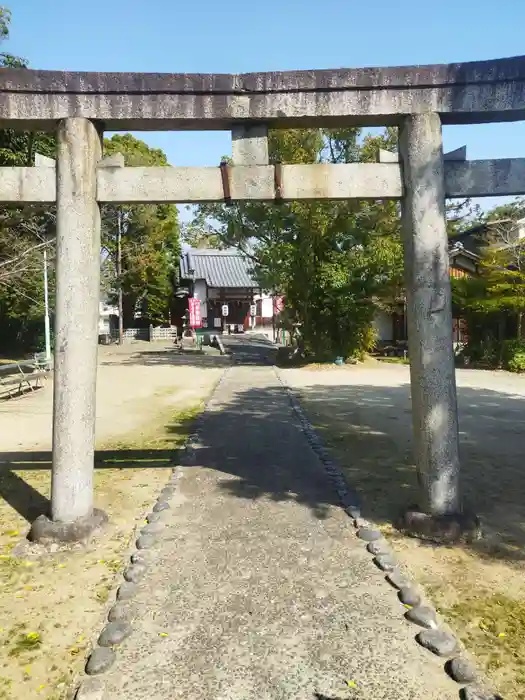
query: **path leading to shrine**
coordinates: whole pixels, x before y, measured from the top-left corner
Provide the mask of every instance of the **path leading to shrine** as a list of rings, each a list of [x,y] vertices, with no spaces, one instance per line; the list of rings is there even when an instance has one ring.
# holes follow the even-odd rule
[[[176,491],[163,518],[164,526],[151,553],[154,559],[130,604],[134,612],[133,634],[118,648],[116,662],[104,678],[107,700],[138,699],[283,700],[380,698],[458,698],[458,686],[443,673],[443,662],[413,641],[418,629],[406,621],[395,591],[385,580],[342,509],[324,468],[311,448],[273,367],[257,361],[269,348],[248,346],[238,356],[239,362],[226,373],[204,417],[193,464],[182,468]]]

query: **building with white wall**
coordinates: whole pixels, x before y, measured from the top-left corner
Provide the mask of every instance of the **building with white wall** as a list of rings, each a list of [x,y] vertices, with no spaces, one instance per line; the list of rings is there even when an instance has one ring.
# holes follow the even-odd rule
[[[251,261],[236,249],[219,250],[215,249],[189,249],[181,256],[180,273],[181,285],[188,288],[189,294],[200,301],[202,327],[222,331],[228,326],[235,326],[236,331],[258,330],[263,324],[264,319],[272,319],[272,297],[261,290],[254,276]],[[255,317],[251,315],[252,306],[255,306]],[[223,308],[227,307],[227,316],[223,315]]]

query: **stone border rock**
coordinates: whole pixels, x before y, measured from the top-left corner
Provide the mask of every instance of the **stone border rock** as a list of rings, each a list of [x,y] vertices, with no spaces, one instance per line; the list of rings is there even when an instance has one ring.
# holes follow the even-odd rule
[[[178,479],[180,475],[180,465],[189,465],[195,461],[195,449],[206,413],[213,404],[217,392],[232,366],[225,369],[204,406],[204,410],[195,420],[191,432],[187,437],[183,448],[177,456],[178,465],[173,467],[168,483],[161,489],[157,500],[150,511],[145,517],[147,524],[142,526],[135,542],[135,547],[130,556],[130,563],[122,573],[123,581],[116,591],[116,600],[107,613],[107,622],[98,637],[97,642],[86,661],[85,676],[81,681],[74,696],[75,700],[103,700],[106,685],[100,676],[108,671],[113,665],[116,659],[116,648],[132,634],[135,615],[133,600],[140,590],[140,585],[154,559],[154,550],[159,541],[158,537],[165,528],[162,518],[170,509],[170,500],[175,493]]]
[[[352,521],[358,538],[365,542],[367,551],[374,557],[373,563],[386,574],[385,579],[397,590],[398,598],[405,608],[404,616],[406,620],[419,627],[421,631],[414,636],[419,645],[445,660],[444,670],[450,678],[463,686],[459,692],[459,696],[468,700],[501,700],[500,696],[493,693],[483,679],[481,673],[465,653],[455,635],[439,622],[435,609],[429,603],[425,604],[420,590],[399,567],[391,550],[379,529],[361,518],[360,499],[355,491],[349,488],[343,473],[314,429],[293,391],[286,382],[279,368],[274,365],[274,370],[280,384],[286,393],[303,431],[311,447],[320,460],[336,490],[341,505]]]

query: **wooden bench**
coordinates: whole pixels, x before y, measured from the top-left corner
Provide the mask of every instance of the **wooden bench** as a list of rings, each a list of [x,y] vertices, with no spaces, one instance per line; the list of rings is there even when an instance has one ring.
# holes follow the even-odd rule
[[[11,398],[13,394],[23,394],[27,387],[31,392],[40,386],[40,380],[48,375],[47,362],[44,355],[44,359],[38,359],[0,364],[0,396],[5,399],[4,390],[7,390],[8,397]]]

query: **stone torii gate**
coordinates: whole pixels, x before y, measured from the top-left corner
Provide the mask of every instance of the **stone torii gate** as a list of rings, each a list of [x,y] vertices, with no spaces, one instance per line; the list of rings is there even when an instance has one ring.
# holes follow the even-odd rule
[[[525,159],[466,161],[462,152],[443,157],[441,125],[525,120],[525,57],[480,62],[416,67],[351,69],[227,75],[76,73],[6,69],[0,71],[0,127],[31,130],[56,130],[58,142],[56,167],[0,168],[0,201],[6,203],[57,202],[57,282],[51,519],[39,518],[32,532],[32,537],[84,538],[103,516],[93,510],[93,487],[98,308],[100,268],[100,203],[245,201],[394,198],[402,202],[415,453],[426,502],[419,504],[431,515],[453,515],[461,512],[457,486],[459,475],[458,428],[444,197],[474,197],[525,193]],[[317,165],[268,165],[267,128],[394,125],[400,128],[399,158],[375,164]],[[232,130],[234,166],[201,168],[153,167],[125,167],[119,158],[102,159],[101,137],[104,130]]]

